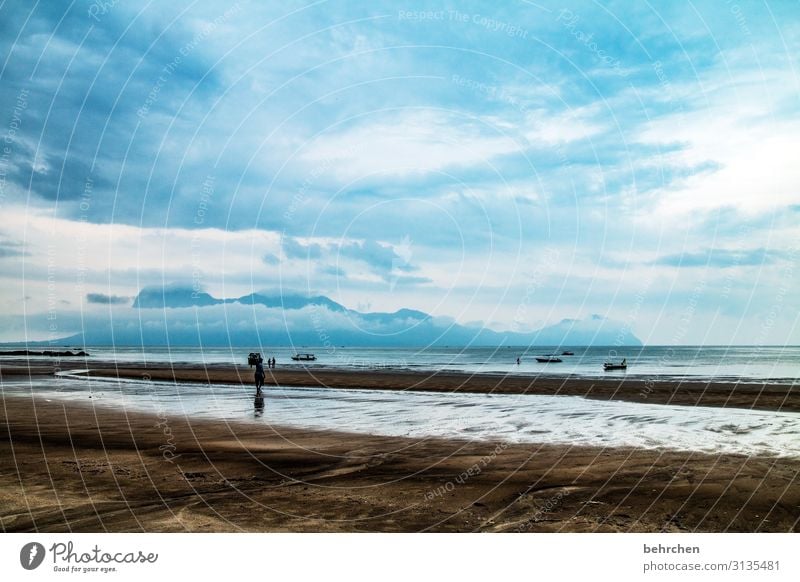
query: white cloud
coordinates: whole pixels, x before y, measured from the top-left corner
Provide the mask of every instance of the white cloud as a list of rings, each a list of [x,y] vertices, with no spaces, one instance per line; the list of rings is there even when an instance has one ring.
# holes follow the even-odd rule
[[[664,147],[668,153],[636,162],[641,167],[654,164],[667,170],[703,168],[713,164],[719,168],[714,171],[702,171],[676,182],[668,184],[655,192],[655,207],[646,208],[645,222],[657,216],[661,219],[681,219],[696,212],[709,212],[729,207],[746,215],[756,215],[800,202],[800,166],[797,162],[797,151],[800,146],[800,120],[782,110],[793,98],[790,70],[772,71],[745,71],[733,79],[717,71],[698,85],[706,90],[694,99],[696,109],[665,114],[649,122],[639,131],[634,140],[639,143]],[[676,152],[668,149],[676,144],[682,145]]]
[[[491,130],[475,121],[451,113],[416,110],[399,114],[383,115],[377,120],[370,120],[336,133],[326,134],[310,143],[300,159],[317,166],[332,160],[334,173],[342,180],[349,181],[377,173],[400,175],[445,171],[455,167],[469,167],[490,162],[494,157],[520,151],[520,145],[514,140]]]
[[[608,126],[595,120],[597,106],[565,110],[561,112],[542,109],[531,112],[526,115],[526,124],[522,129],[524,136],[532,143],[538,145],[561,145],[580,140],[590,139],[606,131]]]
[[[7,261],[0,266],[0,276],[11,276],[12,282],[3,289],[3,296],[20,298],[25,294],[32,295],[30,309],[46,308],[47,296],[51,295],[76,303],[83,301],[86,293],[99,292],[115,295],[134,295],[142,286],[177,279],[218,291],[225,286],[226,277],[251,275],[261,282],[266,269],[262,259],[265,253],[279,253],[279,236],[275,233],[256,230],[240,231],[226,231],[218,229],[177,229],[149,228],[112,224],[99,224],[55,218],[30,209],[10,207],[4,210],[4,235],[10,239],[22,242],[28,254],[13,264]],[[25,278],[17,278],[24,267]]]

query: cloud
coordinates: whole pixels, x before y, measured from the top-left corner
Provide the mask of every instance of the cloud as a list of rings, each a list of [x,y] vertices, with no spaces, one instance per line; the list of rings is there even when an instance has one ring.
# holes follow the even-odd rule
[[[318,264],[318,273],[339,278],[345,276],[346,267],[351,267],[353,271],[363,271],[365,266],[368,273],[375,275],[386,281],[392,280],[397,282],[400,275],[419,270],[411,261],[414,254],[410,237],[403,237],[397,245],[371,239],[361,240],[334,240],[322,237],[302,240],[284,235],[282,242],[282,249],[288,260],[296,260]],[[407,277],[402,282],[409,284],[416,282],[430,282],[431,279]]]
[[[653,264],[678,267],[695,267],[728,268],[772,264],[779,258],[783,257],[785,253],[760,248],[745,250],[708,249],[700,252],[678,254],[662,256],[655,260]]]
[[[532,144],[550,146],[562,145],[570,142],[590,139],[608,131],[608,127],[605,122],[595,120],[602,119],[600,107],[596,106],[590,107],[583,107],[564,111],[554,115],[552,110],[540,109],[526,113],[524,132],[525,136]]]
[[[335,265],[325,265],[319,267],[319,272],[325,275],[332,276],[338,278],[344,278],[347,276],[345,271],[341,268]]]
[[[550,243],[563,250],[556,279],[538,289],[538,319],[630,311],[630,297],[620,291],[649,276],[662,277],[655,284],[678,289],[639,324],[670,340],[660,315],[681,307],[692,269],[662,269],[658,266],[707,266],[708,281],[723,279],[738,265],[724,309],[750,317],[749,302],[769,305],[784,254],[796,243],[800,166],[795,163],[798,123],[796,7],[790,3],[747,7],[745,23],[727,6],[701,1],[692,10],[643,4],[624,8],[577,5],[567,8],[579,18],[571,30],[551,7],[499,5],[484,15],[507,27],[497,31],[474,17],[478,8],[461,7],[467,21],[410,22],[389,2],[289,9],[275,3],[246,3],[230,14],[211,1],[161,6],[114,2],[96,23],[83,4],[5,2],[0,9],[0,50],[8,57],[0,76],[0,102],[6,115],[1,127],[0,198],[8,242],[0,241],[0,305],[22,313],[20,297],[32,295],[25,312],[47,309],[48,289],[77,306],[93,288],[124,298],[147,286],[176,280],[230,296],[277,285],[347,295],[353,305],[367,300],[388,307],[410,306],[463,320],[513,321],[516,306],[506,293],[529,283],[523,270]],[[608,67],[600,52],[620,65]]]
[[[270,253],[266,253],[266,254],[262,256],[262,260],[266,265],[274,266],[280,264],[280,259],[275,255]]]
[[[87,293],[86,298],[87,302],[93,304],[116,305],[128,305],[131,301],[131,297],[124,296],[110,295],[99,293]]]
[[[102,16],[102,26],[87,14],[86,5],[23,7],[12,2],[3,6],[0,20],[13,22],[20,28],[2,36],[0,47],[7,58],[0,85],[0,102],[11,121],[8,145],[13,154],[8,170],[8,181],[18,192],[34,194],[34,203],[58,200],[65,214],[106,222],[116,210],[142,209],[142,198],[116,195],[124,191],[147,192],[148,179],[160,181],[170,176],[175,167],[171,160],[164,165],[156,161],[169,149],[161,144],[170,119],[190,92],[202,99],[219,89],[217,73],[205,52],[210,43],[191,43],[196,34],[187,18],[170,21],[179,9],[162,12],[143,10],[137,14],[120,2]],[[163,196],[151,197],[151,211],[160,212],[165,206]],[[94,185],[90,203],[83,198],[89,179]],[[173,143],[184,143],[185,130],[172,133]],[[148,101],[152,101],[147,115],[136,115]],[[138,25],[137,34],[127,34],[131,24]]]
[[[397,275],[399,276],[389,278],[389,281],[392,285],[392,287],[399,286],[415,286],[433,283],[433,279],[426,277],[413,276]]]
[[[3,209],[4,233],[9,241],[23,241],[9,248],[26,251],[23,278],[21,261],[0,260],[0,275],[8,280],[4,291],[11,297],[23,296],[23,289],[34,291],[30,309],[47,309],[47,296],[52,293],[78,303],[94,288],[104,288],[109,295],[132,296],[142,287],[150,285],[163,285],[165,281],[180,281],[189,287],[204,287],[214,290],[233,287],[233,293],[245,293],[275,282],[274,269],[265,269],[261,259],[264,253],[276,255],[280,252],[279,235],[260,231],[229,231],[207,228],[194,230],[150,228],[111,224],[98,224],[56,218],[31,208],[8,205]],[[282,282],[288,285],[304,282],[304,269],[302,265],[281,266]]]
[[[668,180],[654,193],[653,206],[647,205],[647,212],[657,216],[678,219],[694,213],[708,213],[730,208],[745,214],[756,215],[791,206],[800,202],[800,170],[792,154],[800,127],[795,108],[786,104],[796,96],[796,89],[784,82],[788,73],[778,58],[764,67],[759,63],[743,63],[737,71],[710,70],[704,74],[703,93],[676,111],[669,111],[641,125],[635,140],[639,143],[661,146],[678,143],[681,147],[645,160],[672,173],[678,172],[678,180]],[[691,92],[690,86],[682,86],[680,92]],[[732,59],[737,55],[722,55]]]
[[[454,168],[482,165],[488,168],[495,157],[520,152],[520,144],[491,126],[468,116],[445,112],[413,111],[376,115],[359,120],[347,128],[324,134],[309,144],[300,158],[310,164],[319,165],[331,160],[336,177],[343,181],[357,180],[376,174],[392,177],[445,171]]]
[[[24,256],[26,253],[23,244],[15,241],[0,239],[0,258]]]
[[[414,269],[408,262],[409,257],[401,257],[392,246],[379,243],[373,240],[367,240],[362,242],[352,242],[339,246],[338,251],[340,256],[351,258],[369,265],[374,272],[385,275],[396,269],[403,271],[409,271]]]
[[[308,260],[315,259],[319,259],[322,255],[322,248],[319,244],[313,243],[304,243],[292,237],[284,237],[282,240],[282,249],[287,258],[292,259],[304,259]]]

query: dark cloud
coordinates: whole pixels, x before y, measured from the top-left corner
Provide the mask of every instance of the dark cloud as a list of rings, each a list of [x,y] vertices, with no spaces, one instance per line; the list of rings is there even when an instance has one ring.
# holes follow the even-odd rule
[[[340,246],[338,251],[342,256],[352,258],[363,262],[371,266],[375,271],[382,272],[387,272],[391,271],[393,261],[399,259],[393,248],[381,245],[374,241],[369,240],[362,243],[352,243]]]
[[[131,297],[123,296],[110,295],[99,293],[87,293],[86,298],[87,302],[93,304],[116,305],[122,305],[129,304],[131,300]]]
[[[268,265],[273,266],[280,264],[280,259],[276,256],[270,253],[266,253],[266,254],[262,256],[262,262]]]
[[[346,273],[343,269],[338,266],[334,265],[328,265],[319,267],[319,272],[326,275],[330,275],[336,277],[346,277]]]
[[[336,263],[343,259],[354,261],[366,265],[371,272],[393,285],[407,285],[431,282],[427,278],[407,276],[418,268],[410,263],[412,252],[410,243],[406,240],[398,246],[399,252],[392,246],[382,244],[374,240],[366,240],[362,242],[351,242],[339,245],[331,244],[324,245],[316,243],[305,244],[292,237],[284,236],[282,240],[283,251],[289,259],[314,260],[325,263],[326,259],[329,264],[319,264],[318,273],[339,277],[346,277],[345,270]]]
[[[108,187],[112,184],[97,174],[92,172],[90,165],[73,156],[60,159],[49,156],[41,156],[45,163],[39,167],[34,167],[32,154],[29,158],[18,157],[16,177],[19,185],[46,199],[53,200],[76,200],[86,196],[87,201],[96,189]]]
[[[8,175],[9,182],[46,200],[74,201],[58,207],[64,215],[85,216],[89,221],[108,222],[122,214],[141,219],[144,196],[117,196],[115,184],[129,192],[146,193],[149,179],[158,191],[149,197],[152,215],[143,219],[160,216],[170,197],[161,195],[163,181],[174,179],[174,159],[158,164],[160,147],[181,103],[192,93],[201,102],[220,87],[214,60],[205,53],[206,43],[197,42],[192,20],[171,20],[170,13],[177,14],[181,7],[162,7],[155,11],[132,12],[131,7],[118,2],[93,18],[88,12],[89,4],[38,4],[32,9],[25,3],[11,2],[0,7],[0,21],[15,23],[13,33],[0,35],[0,49],[8,58],[0,74],[0,100],[4,114],[14,118],[13,153]],[[93,181],[92,204],[80,204],[88,177]],[[156,86],[157,95],[144,114],[139,114]],[[173,133],[170,144],[181,144],[181,138]]]
[[[398,276],[396,277],[390,277],[389,282],[394,286],[414,286],[433,283],[432,279],[426,277],[412,276]]]
[[[340,255],[363,262],[370,266],[375,273],[386,275],[396,271],[409,272],[416,269],[409,262],[410,256],[403,257],[398,254],[392,246],[384,246],[373,240],[368,240],[361,243],[357,242],[341,245],[338,250]]]
[[[776,259],[782,257],[783,253],[762,248],[741,251],[718,249],[709,249],[699,252],[668,255],[659,258],[653,263],[660,265],[678,267],[703,267],[726,268],[741,266],[765,265],[774,263]]]
[[[27,254],[22,243],[8,240],[0,239],[0,258],[22,256]]]
[[[283,251],[289,259],[317,259],[321,257],[322,253],[322,249],[321,245],[314,243],[308,244],[304,244],[292,237],[284,237],[282,240],[282,245]]]

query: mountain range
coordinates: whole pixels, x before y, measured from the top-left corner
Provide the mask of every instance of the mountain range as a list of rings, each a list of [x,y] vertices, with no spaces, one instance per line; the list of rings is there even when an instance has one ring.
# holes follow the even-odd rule
[[[642,345],[624,324],[596,315],[583,319],[565,319],[555,324],[531,331],[495,331],[485,327],[461,325],[450,318],[438,317],[414,309],[402,309],[392,312],[362,312],[350,309],[323,295],[253,293],[245,296],[223,299],[185,287],[167,286],[142,288],[130,307],[116,308],[111,316],[96,315],[95,319],[83,320],[81,332],[58,341],[72,345],[112,345],[235,346],[273,345],[316,346],[330,345],[398,347],[423,346],[559,346]]]

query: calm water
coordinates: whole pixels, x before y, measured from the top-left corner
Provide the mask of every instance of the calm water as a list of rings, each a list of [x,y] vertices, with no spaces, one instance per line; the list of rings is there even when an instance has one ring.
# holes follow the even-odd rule
[[[780,383],[795,383],[800,376],[800,346],[780,347],[703,347],[581,348],[565,346],[560,348],[429,348],[425,349],[385,348],[303,347],[293,348],[179,348],[162,348],[88,347],[90,366],[92,360],[114,360],[121,363],[139,361],[152,363],[245,364],[249,351],[259,351],[266,357],[275,356],[279,367],[305,366],[314,368],[411,369],[424,371],[447,370],[475,373],[501,373],[555,376],[604,377],[625,374],[631,377],[661,377],[667,379],[713,379],[752,382],[767,380]],[[563,350],[573,351],[575,356],[562,356],[563,363],[540,364],[535,361],[534,356],[555,353],[560,355]],[[625,372],[603,372],[602,363],[607,360],[619,360],[627,358],[629,369]],[[295,351],[316,353],[318,361],[302,364],[293,362],[290,357]],[[521,357],[521,365],[516,364],[516,357]],[[77,367],[83,363],[74,361]]]
[[[383,391],[269,387],[262,402],[255,401],[252,389],[237,386],[60,377],[2,383],[2,393],[8,395],[36,395],[37,399],[81,401],[101,407],[112,407],[158,414],[162,419],[185,414],[193,418],[211,418],[286,426],[416,438],[439,437],[499,442],[528,443],[549,443],[612,447],[633,447],[800,458],[800,414],[706,407],[691,407],[598,401],[568,396],[453,394]]]

